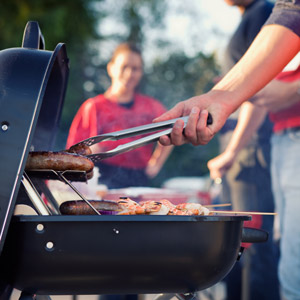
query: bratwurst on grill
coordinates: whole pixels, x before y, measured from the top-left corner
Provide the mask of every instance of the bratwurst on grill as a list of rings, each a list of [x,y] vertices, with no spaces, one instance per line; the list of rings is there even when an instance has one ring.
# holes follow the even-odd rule
[[[60,212],[64,215],[95,215],[95,213],[93,210],[85,201],[81,200],[76,200],[74,201],[67,201],[61,204],[60,207]],[[121,210],[121,207],[117,202],[108,200],[89,200],[89,203],[97,210],[101,212],[104,211],[114,211],[116,212]]]
[[[47,170],[64,171],[70,170],[90,172],[94,169],[94,163],[88,158],[79,154],[63,152],[55,152],[39,151],[34,152],[30,152],[26,163],[25,170],[44,169],[42,170],[49,169]]]

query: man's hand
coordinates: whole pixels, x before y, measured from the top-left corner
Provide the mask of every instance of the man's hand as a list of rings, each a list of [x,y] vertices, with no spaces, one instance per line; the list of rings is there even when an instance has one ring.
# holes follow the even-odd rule
[[[208,143],[221,128],[224,124],[227,118],[233,110],[231,106],[226,104],[226,96],[228,93],[221,91],[213,90],[208,93],[200,96],[193,97],[176,105],[170,110],[154,120],[154,122],[158,122],[189,115],[189,119],[185,128],[184,128],[184,122],[181,120],[176,121],[172,131],[170,137],[166,136],[161,137],[159,141],[163,145],[181,145],[188,142],[194,145],[204,145]],[[207,125],[208,111],[212,117],[212,125]]]

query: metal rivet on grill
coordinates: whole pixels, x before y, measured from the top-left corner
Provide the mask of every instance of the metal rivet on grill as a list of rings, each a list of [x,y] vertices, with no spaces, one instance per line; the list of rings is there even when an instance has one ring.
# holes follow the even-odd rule
[[[44,225],[42,224],[38,224],[36,227],[37,232],[41,233],[42,232],[44,231]]]
[[[49,250],[53,250],[54,248],[54,243],[50,241],[46,243],[46,249]]]
[[[6,131],[7,131],[9,127],[9,123],[5,121],[1,123],[1,130],[5,132]]]
[[[215,183],[217,184],[221,184],[222,182],[222,178],[219,178],[219,177],[215,179]]]

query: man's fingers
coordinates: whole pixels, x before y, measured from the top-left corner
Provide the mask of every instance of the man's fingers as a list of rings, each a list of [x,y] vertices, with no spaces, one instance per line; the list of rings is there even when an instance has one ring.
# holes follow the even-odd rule
[[[202,110],[200,113],[199,119],[197,123],[196,131],[197,137],[197,145],[204,145],[206,144],[212,139],[213,135],[214,135],[209,127],[207,127],[208,111],[206,110]]]
[[[189,142],[190,142],[194,145],[203,145],[207,144],[210,140],[212,135],[211,130],[207,127],[208,111],[206,110],[201,110],[200,112],[200,108],[194,107],[191,111],[187,125],[184,134]]]
[[[183,120],[177,120],[174,125],[171,133],[169,137],[165,136],[160,138],[160,143],[165,146],[171,145],[172,144],[178,146],[188,142],[192,143],[194,145],[204,145],[208,143],[214,135],[212,126],[207,126],[208,116],[208,112],[206,109],[202,110],[197,106],[192,106],[191,104],[185,107],[184,102],[181,102],[176,105],[170,110],[159,117],[153,120],[153,122],[159,122],[184,116],[189,114],[189,119],[183,132],[184,123]]]
[[[185,143],[185,138],[183,134],[184,125],[184,121],[182,120],[177,120],[174,125],[171,134],[171,138],[172,144],[176,145],[177,146],[181,145]]]
[[[162,144],[164,146],[169,146],[173,143],[171,143],[171,139],[167,136],[161,136],[159,139],[160,144]]]
[[[160,116],[154,119],[153,122],[160,122],[176,118],[184,116],[183,115],[183,102],[182,104],[181,102],[177,104],[171,109]]]
[[[197,145],[198,141],[196,133],[197,124],[199,120],[200,109],[196,107],[193,107],[189,116],[189,117],[184,133],[185,137],[194,145]]]
[[[182,120],[178,120],[174,123],[173,128],[169,138],[169,136],[163,136],[159,138],[159,141],[163,146],[176,145],[176,146],[181,145],[185,143],[185,138],[183,134],[184,125],[184,121]]]

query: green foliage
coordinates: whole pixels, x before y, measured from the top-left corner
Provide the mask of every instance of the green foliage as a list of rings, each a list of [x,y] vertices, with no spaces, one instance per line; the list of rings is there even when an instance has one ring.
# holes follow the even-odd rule
[[[142,30],[145,25],[147,25],[152,28],[161,25],[161,20],[163,19],[166,8],[165,6],[165,2],[160,0],[151,0],[153,1],[145,0],[128,0],[122,12],[121,19],[125,22],[129,22],[129,32],[128,37],[125,39],[142,45],[145,39],[146,32]]]
[[[142,89],[145,93],[150,94],[159,99],[169,108],[175,105],[178,101],[183,100],[208,91],[212,86],[213,79],[218,75],[218,69],[213,55],[207,56],[200,52],[194,57],[188,57],[183,53],[171,53],[169,57],[165,61],[157,60],[151,69],[146,71],[145,77],[142,85]]]
[[[89,1],[77,0],[67,0],[63,1],[51,0],[45,0],[41,1],[35,0],[1,0],[0,5],[0,48],[16,47],[21,45],[23,30],[28,20],[38,21],[46,41],[46,48],[52,50],[58,42],[63,42],[69,45],[69,48],[76,48],[79,53],[84,49],[85,43],[92,39],[97,38],[95,27],[98,16],[95,11],[90,9],[88,5]]]
[[[90,64],[92,54],[89,45],[92,41],[102,38],[97,34],[97,25],[103,14],[92,9],[91,5],[94,1],[74,0],[67,0],[63,1],[55,0],[0,0],[0,49],[21,46],[23,33],[26,23],[31,20],[38,22],[45,40],[45,45],[47,50],[54,50],[59,41],[65,43],[67,47],[67,53],[70,60],[70,69],[69,80],[62,117],[62,131],[65,132],[85,95],[82,85],[86,78],[84,71],[86,66]],[[59,147],[64,147],[66,134],[59,135]]]

